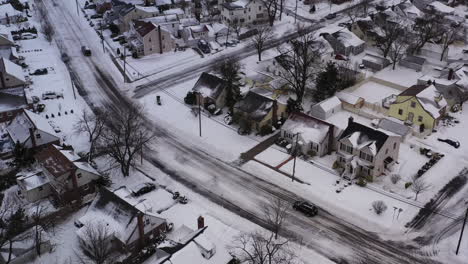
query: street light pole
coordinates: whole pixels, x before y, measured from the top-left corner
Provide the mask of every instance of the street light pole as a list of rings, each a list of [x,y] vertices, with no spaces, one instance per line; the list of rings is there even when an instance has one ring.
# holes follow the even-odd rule
[[[77,14],[79,17],[79,11],[78,0],[75,1],[76,3]]]
[[[197,99],[198,103],[198,108],[199,124],[199,136],[202,137],[202,133],[201,120],[201,94],[202,93],[198,92],[198,101]]]
[[[295,15],[294,19],[295,17],[295,22],[293,23],[296,23],[297,17],[297,10],[298,0],[296,0],[295,3]]]
[[[458,255],[460,246],[461,245],[461,241],[463,236],[465,226],[468,215],[468,208],[467,208],[464,219],[462,228],[459,239],[456,251],[456,255]]]
[[[124,57],[123,60],[124,64],[123,71],[124,82],[125,84],[127,80],[126,75],[126,49],[127,48],[123,47],[124,51],[122,52],[124,53],[123,56]]]
[[[295,173],[296,163],[297,153],[298,141],[299,133],[297,133],[296,136],[296,140],[294,148],[294,160],[293,167],[292,178],[292,182],[294,182]]]

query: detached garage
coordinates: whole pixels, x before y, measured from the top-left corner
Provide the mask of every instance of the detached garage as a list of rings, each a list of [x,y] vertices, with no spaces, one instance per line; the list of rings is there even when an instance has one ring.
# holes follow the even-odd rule
[[[311,115],[314,117],[324,120],[328,119],[331,116],[335,113],[341,110],[341,101],[335,96],[332,97],[323,101],[312,106],[311,111]]]

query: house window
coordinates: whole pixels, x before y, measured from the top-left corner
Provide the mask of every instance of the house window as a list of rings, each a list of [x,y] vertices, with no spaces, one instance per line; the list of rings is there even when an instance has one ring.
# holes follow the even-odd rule
[[[346,145],[342,143],[340,143],[340,150],[345,151],[346,151]]]
[[[399,109],[398,112],[399,115],[403,115],[403,109]]]
[[[41,138],[41,134],[36,134],[36,138],[39,138],[37,139]]]
[[[373,160],[373,156],[369,154],[362,151],[360,151],[359,157],[364,160],[366,160],[370,162],[374,161]]]
[[[416,106],[416,102],[412,101],[410,105],[411,105],[412,108],[415,108]]]
[[[44,190],[43,189],[43,187],[41,186],[37,189],[40,191]]]
[[[396,148],[397,143],[395,142],[393,146],[393,149],[397,149]]]
[[[347,152],[351,154],[353,153],[353,148],[350,146],[346,146],[346,152]]]
[[[150,37],[148,41],[151,42],[151,38]]]
[[[145,221],[145,225],[149,225],[150,223],[149,219],[146,219]]]
[[[152,48],[149,48],[149,51],[152,51]]]
[[[11,112],[7,112],[7,116],[10,117],[14,114]]]
[[[423,121],[423,117],[422,116],[418,116],[418,121],[421,122]]]
[[[246,10],[244,10],[244,14],[246,14]]]
[[[389,150],[387,149],[386,148],[385,154],[388,154]]]
[[[81,172],[80,174],[79,172],[77,175],[77,178],[81,178],[82,176]]]
[[[242,23],[246,20],[242,18],[243,19],[240,19],[241,24]]]
[[[162,40],[164,40],[164,36],[162,36]]]

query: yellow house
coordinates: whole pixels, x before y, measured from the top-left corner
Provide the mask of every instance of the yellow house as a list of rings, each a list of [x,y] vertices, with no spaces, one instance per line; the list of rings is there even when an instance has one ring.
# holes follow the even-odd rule
[[[388,115],[403,121],[407,124],[412,126],[422,132],[427,129],[430,131],[437,127],[439,121],[446,113],[447,102],[437,90],[434,85],[426,86],[428,85],[414,85],[409,88],[398,95],[396,99],[390,106],[388,113]]]

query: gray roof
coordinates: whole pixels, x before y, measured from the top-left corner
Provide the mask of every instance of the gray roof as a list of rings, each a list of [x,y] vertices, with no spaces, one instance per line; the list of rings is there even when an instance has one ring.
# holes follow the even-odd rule
[[[389,119],[383,118],[385,119],[381,119],[378,125],[378,127],[388,131],[394,133],[403,137],[407,135],[409,133],[410,129],[409,127],[403,124],[398,123]]]
[[[198,80],[195,84],[192,90],[198,92],[200,92],[204,96],[209,97],[215,100],[216,100],[225,88],[226,86],[224,81],[220,78],[214,75],[204,72],[200,75],[200,76]]]
[[[273,100],[267,97],[261,95],[252,91],[249,91],[243,100],[235,104],[235,109],[249,115],[250,119],[256,121],[260,121],[264,119],[264,118],[270,111],[273,106],[274,102]]]

